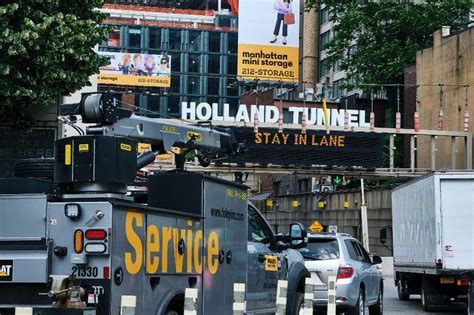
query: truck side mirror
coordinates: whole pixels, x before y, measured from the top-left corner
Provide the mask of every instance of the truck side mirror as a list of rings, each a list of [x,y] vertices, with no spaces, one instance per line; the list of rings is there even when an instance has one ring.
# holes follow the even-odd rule
[[[307,243],[308,243],[307,232],[302,225],[303,224],[297,223],[293,223],[291,224],[290,225],[290,239],[291,247],[294,248],[301,248],[306,247]]]
[[[382,244],[386,244],[387,242],[387,227],[382,227],[379,232],[380,241]]]

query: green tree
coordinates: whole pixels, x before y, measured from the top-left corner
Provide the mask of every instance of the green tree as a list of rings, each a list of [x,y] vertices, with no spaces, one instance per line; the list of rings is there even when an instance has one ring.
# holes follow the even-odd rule
[[[106,15],[96,10],[102,6],[103,1],[97,0],[66,1],[61,0],[4,0],[0,6],[0,122],[24,126],[30,122],[31,118],[29,110],[31,106],[37,104],[44,105],[56,102],[59,96],[68,95],[89,84],[88,76],[98,72],[99,66],[107,64],[107,60],[97,55],[93,47],[103,41],[110,29],[100,25]]]
[[[472,0],[458,0],[426,1],[421,4],[416,4],[412,1],[351,1],[329,0],[307,0],[308,8],[317,7],[322,4],[328,5],[331,9],[331,20],[336,23],[333,29],[334,36],[325,47],[328,54],[328,63],[332,64],[341,59],[341,67],[355,77],[355,85],[362,84],[403,83],[403,71],[407,66],[415,63],[417,51],[432,45],[432,33],[445,25],[451,26],[453,32],[459,30],[466,21],[465,17],[473,5]]]

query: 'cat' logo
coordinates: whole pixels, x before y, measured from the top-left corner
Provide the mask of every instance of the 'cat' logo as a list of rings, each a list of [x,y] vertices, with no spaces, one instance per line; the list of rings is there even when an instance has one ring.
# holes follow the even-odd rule
[[[0,260],[0,282],[7,281],[12,281],[13,275],[13,260]]]

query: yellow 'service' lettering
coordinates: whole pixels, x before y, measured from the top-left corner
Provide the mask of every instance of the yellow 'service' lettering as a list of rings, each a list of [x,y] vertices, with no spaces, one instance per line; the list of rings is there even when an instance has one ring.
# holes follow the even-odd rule
[[[135,260],[132,259],[132,252],[125,252],[125,266],[128,273],[132,274],[136,274],[140,271],[142,264],[143,252],[143,248],[142,243],[140,238],[133,228],[133,222],[135,221],[137,227],[142,227],[143,225],[142,215],[140,213],[132,212],[127,212],[125,225],[126,231],[126,237],[129,243],[135,251]]]

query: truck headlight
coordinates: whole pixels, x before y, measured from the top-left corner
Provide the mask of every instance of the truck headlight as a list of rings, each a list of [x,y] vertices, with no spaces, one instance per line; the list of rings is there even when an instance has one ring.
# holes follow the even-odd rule
[[[78,220],[81,214],[81,209],[79,205],[80,204],[66,204],[65,207],[65,215],[72,220]]]

